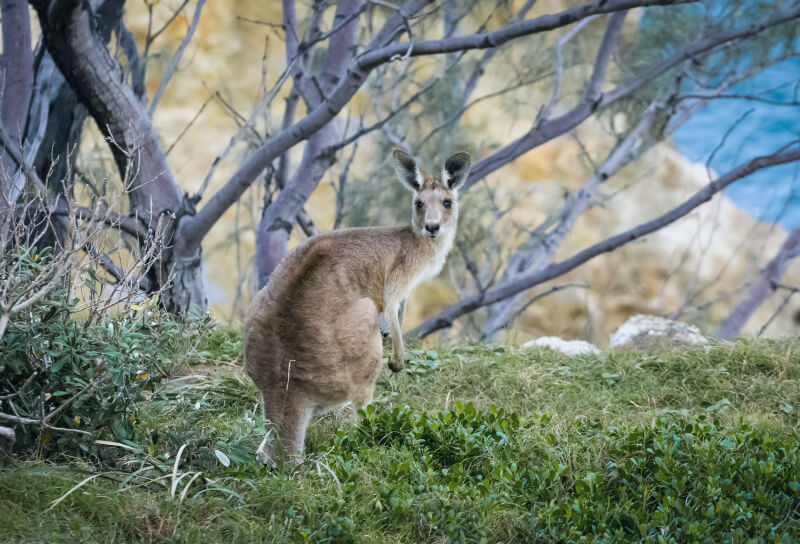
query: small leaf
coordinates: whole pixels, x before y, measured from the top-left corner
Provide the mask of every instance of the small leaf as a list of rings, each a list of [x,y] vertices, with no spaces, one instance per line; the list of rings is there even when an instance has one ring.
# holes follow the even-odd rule
[[[68,359],[67,357],[63,357],[56,361],[49,370],[53,373],[56,373],[63,368],[66,363]]]
[[[223,466],[228,467],[230,466],[231,462],[230,458],[223,452],[217,449],[214,450],[215,455],[220,462]]]
[[[715,404],[706,408],[706,411],[709,412],[721,411],[730,406],[731,406],[731,402],[727,398],[723,398]]]

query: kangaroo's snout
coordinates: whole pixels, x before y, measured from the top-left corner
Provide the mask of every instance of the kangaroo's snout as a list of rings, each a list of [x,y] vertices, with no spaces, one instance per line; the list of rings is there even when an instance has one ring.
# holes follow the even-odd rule
[[[427,224],[425,225],[425,229],[428,233],[432,235],[436,235],[438,234],[440,229],[440,225],[438,223],[434,224]]]

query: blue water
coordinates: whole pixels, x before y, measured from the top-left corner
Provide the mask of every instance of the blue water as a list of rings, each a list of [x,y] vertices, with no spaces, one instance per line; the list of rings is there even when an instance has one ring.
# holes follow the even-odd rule
[[[800,138],[800,106],[783,106],[741,99],[726,99],[713,101],[674,133],[674,140],[680,152],[691,160],[704,163],[715,153],[709,164],[715,173],[722,173],[755,157],[774,153],[781,147]],[[743,209],[759,220],[772,223],[777,222],[788,230],[800,226],[800,165],[791,163],[762,170],[734,183],[725,190],[725,194]],[[756,95],[765,99],[783,102],[800,102],[800,59],[791,59],[775,65],[730,90],[727,94]],[[720,146],[723,136],[730,130],[725,143]]]

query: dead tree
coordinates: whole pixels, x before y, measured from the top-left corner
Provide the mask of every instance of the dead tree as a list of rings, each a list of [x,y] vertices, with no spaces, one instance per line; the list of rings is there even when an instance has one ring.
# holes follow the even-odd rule
[[[498,281],[503,283],[529,271],[545,268],[571,231],[579,217],[594,205],[599,189],[618,172],[655,144],[667,138],[712,100],[728,98],[732,96],[726,92],[736,84],[746,80],[769,67],[799,55],[797,51],[789,51],[755,64],[744,70],[734,69],[710,86],[701,94],[681,93],[680,88],[686,75],[682,72],[676,74],[675,81],[662,98],[654,100],[644,111],[638,124],[621,139],[597,168],[595,174],[576,191],[567,196],[561,210],[557,213],[555,219],[551,218],[533,228],[507,260],[503,273]],[[521,292],[489,307],[489,315],[483,328],[483,336],[492,337],[511,322],[512,317],[519,314],[519,305],[525,297],[525,292]]]

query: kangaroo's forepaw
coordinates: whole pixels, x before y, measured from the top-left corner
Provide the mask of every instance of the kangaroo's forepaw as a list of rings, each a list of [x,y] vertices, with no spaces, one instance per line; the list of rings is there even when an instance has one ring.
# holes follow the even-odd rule
[[[398,358],[392,357],[389,362],[389,367],[392,371],[396,373],[402,371],[404,367],[403,357]]]

